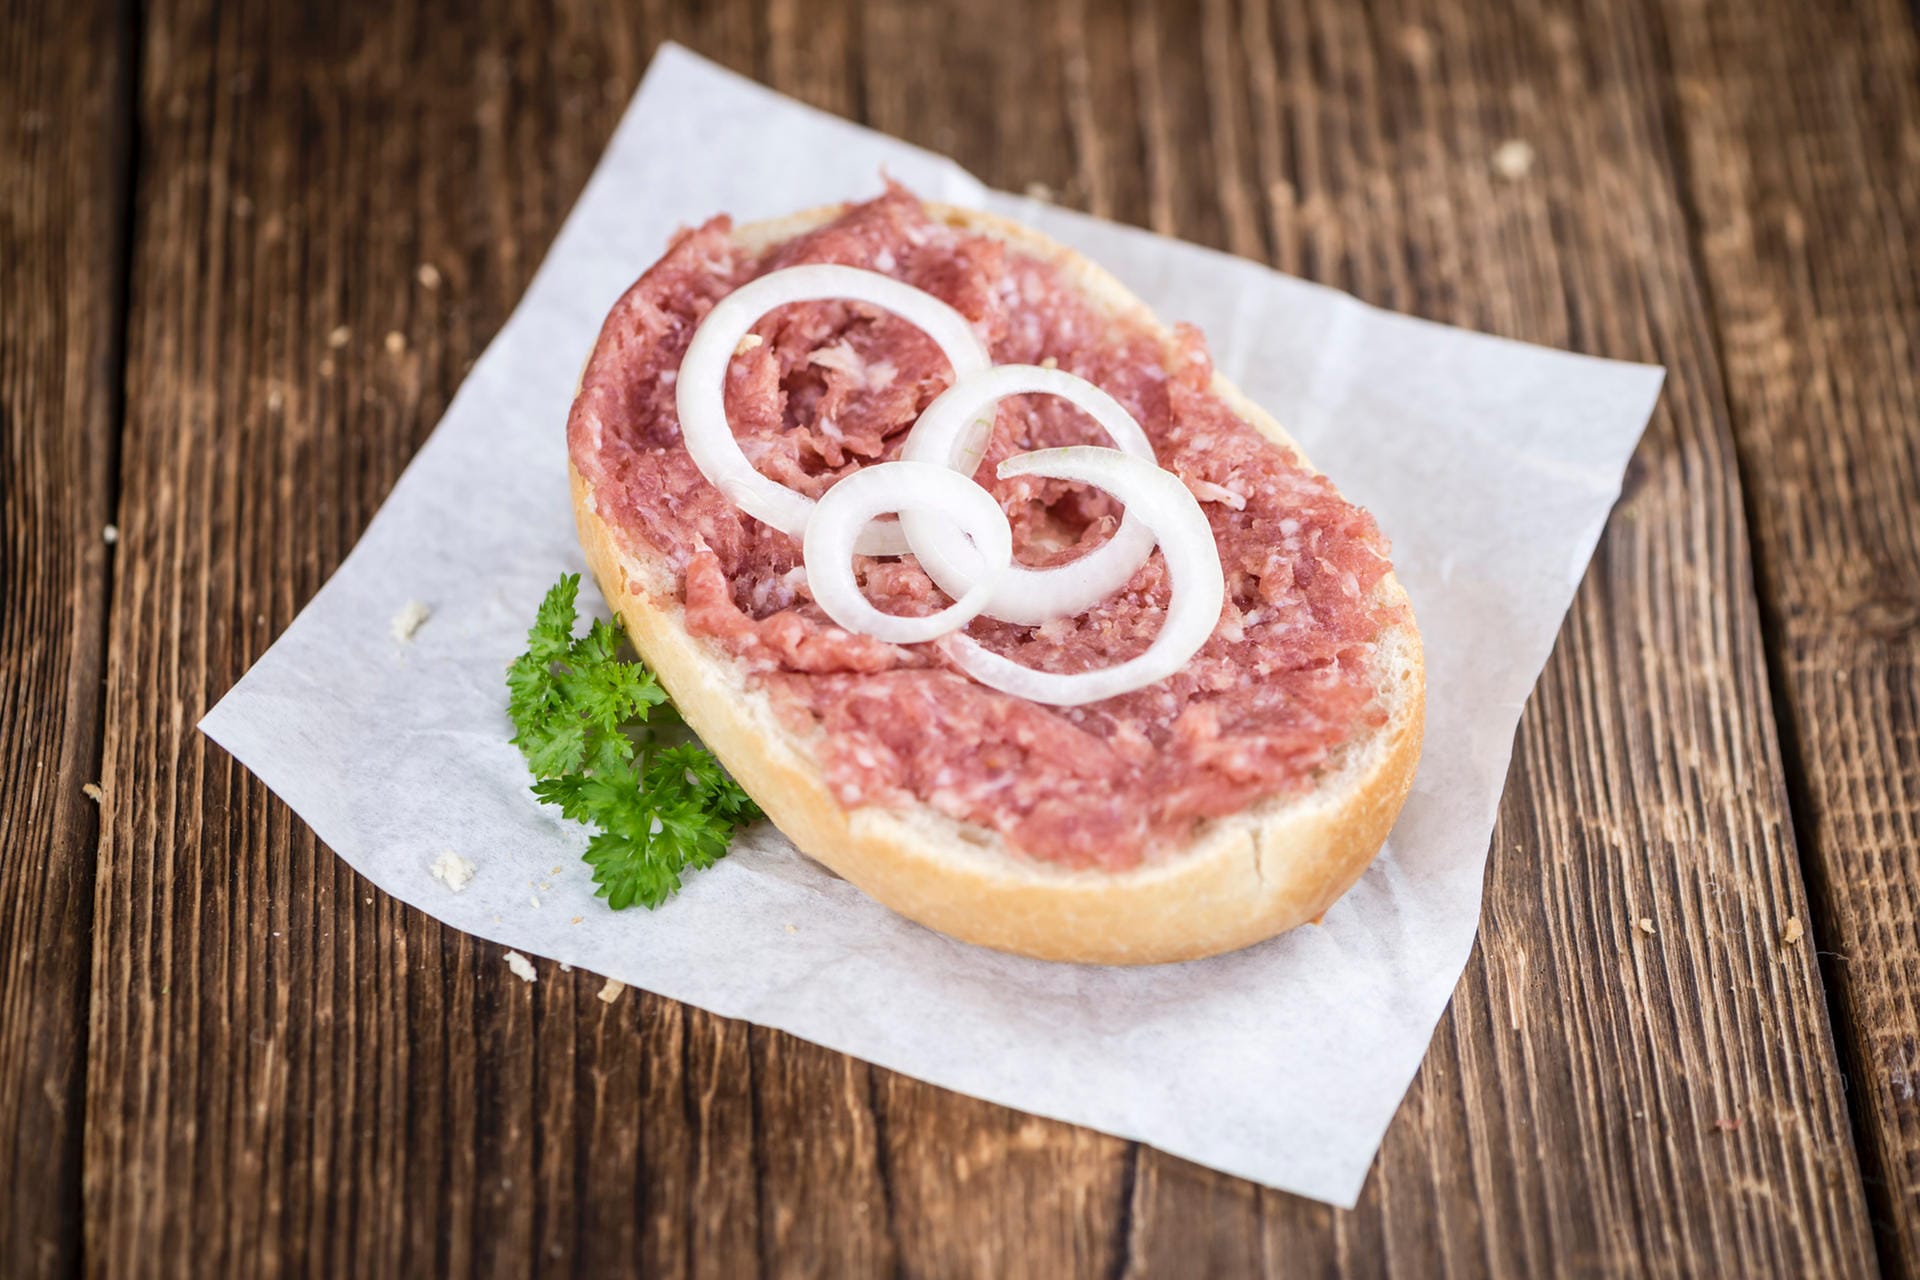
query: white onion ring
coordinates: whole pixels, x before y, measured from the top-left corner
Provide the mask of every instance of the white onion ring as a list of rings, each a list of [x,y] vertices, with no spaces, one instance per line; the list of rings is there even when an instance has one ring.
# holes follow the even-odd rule
[[[931,295],[879,273],[841,265],[815,264],[775,271],[739,287],[716,304],[700,324],[681,363],[676,382],[676,402],[683,440],[696,466],[730,503],[765,523],[799,539],[804,533],[814,501],[760,474],[747,459],[727,422],[724,395],[728,368],[739,343],[763,315],[779,306],[806,301],[851,300],[882,308],[918,325],[941,349],[952,367],[956,383],[990,367],[990,355],[963,315]],[[907,551],[904,536],[896,525],[876,525],[863,532],[854,550],[864,555],[897,555]]]
[[[986,607],[998,581],[1012,561],[1011,528],[994,497],[970,479],[937,464],[915,461],[892,461],[863,467],[834,484],[814,506],[804,530],[803,555],[809,588],[818,605],[840,626],[892,644],[927,642],[965,626]],[[860,534],[880,514],[901,511],[905,504],[938,514],[944,527],[971,538],[976,559],[983,559],[990,570],[946,608],[924,618],[887,614],[874,607],[861,592],[851,564]]]
[[[1009,395],[1041,393],[1063,398],[1089,414],[1125,454],[1156,464],[1152,445],[1135,419],[1114,398],[1093,383],[1065,371],[1030,365],[1001,365],[961,379],[930,404],[908,434],[901,458],[950,466],[963,476],[972,476],[980,464],[998,402]],[[1001,578],[984,612],[1007,622],[1029,626],[1080,613],[1119,590],[1147,560],[1154,546],[1153,532],[1128,509],[1115,533],[1104,544],[1066,564],[1039,569],[1014,564]],[[903,511],[899,522],[909,548],[935,583],[956,599],[983,577],[970,545],[951,524],[911,511]]]
[[[1154,532],[1167,562],[1172,594],[1162,627],[1146,651],[1113,667],[1073,674],[1041,672],[988,651],[964,635],[949,638],[947,650],[961,668],[981,683],[1033,702],[1064,706],[1084,705],[1138,689],[1167,678],[1179,671],[1206,642],[1219,620],[1224,599],[1224,578],[1211,528],[1197,501],[1178,477],[1147,462],[1116,450],[1087,446],[1075,446],[1030,452],[1009,459],[998,468],[1001,478],[1023,475],[1044,476],[1094,485],[1116,496]]]

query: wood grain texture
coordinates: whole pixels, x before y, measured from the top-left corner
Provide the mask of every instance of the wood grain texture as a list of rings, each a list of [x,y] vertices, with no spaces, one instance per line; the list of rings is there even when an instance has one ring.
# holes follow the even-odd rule
[[[1683,1274],[1866,1274],[1874,1263],[1819,978],[1810,950],[1779,943],[1788,918],[1807,919],[1775,744],[1726,402],[1681,200],[1659,59],[1644,13],[1624,6],[1575,18],[1524,2],[1495,11],[1447,4],[1251,6],[1218,2],[1201,7],[1137,5],[1086,15],[1088,44],[1130,49],[1132,58],[1099,62],[1087,91],[1127,105],[1109,153],[1137,148],[1143,189],[1098,195],[1121,217],[1263,257],[1393,308],[1574,349],[1667,363],[1671,379],[1625,498],[1524,725],[1498,834],[1482,943],[1354,1214],[1341,1214],[1142,1151],[1131,1197],[1129,1268],[1143,1274],[1241,1274],[1253,1268],[1420,1275],[1667,1271]],[[1022,180],[968,136],[958,158],[1006,186]],[[1534,150],[1528,173],[1503,178],[1493,157],[1515,137]],[[916,116],[874,113],[876,125],[931,143]],[[868,47],[875,68],[907,55]]]
[[[93,866],[100,808],[81,788],[98,780],[110,547],[103,534],[111,520],[123,307],[121,264],[128,173],[129,23],[113,4],[81,0],[69,5],[16,7],[0,17],[0,689],[0,1083],[0,1276],[65,1274],[80,1257],[79,1186]]]
[[[1754,523],[1758,572],[1775,660],[1818,921],[1811,935],[1828,953],[1883,1256],[1897,1275],[1920,1276],[1920,795],[1920,273],[1920,45],[1911,8],[1894,2],[1788,8],[1776,20],[1739,7],[1673,2],[1664,10],[1692,211],[1726,362],[1727,384]]]
[[[144,18],[121,492],[122,560],[112,586],[104,763],[110,805],[95,890],[84,1195],[86,1263],[99,1272],[816,1274],[1866,1274],[1874,1258],[1813,948],[1780,943],[1787,919],[1807,920],[1766,681],[1726,387],[1688,222],[1688,156],[1654,0],[1564,10],[1531,0],[1155,4],[1069,0],[1029,21],[1022,6],[771,0],[766,5],[415,0],[358,8],[162,0]],[[1661,412],[1522,730],[1493,856],[1483,940],[1353,1214],[1265,1191],[1123,1142],[950,1094],[780,1035],[633,993],[604,1005],[597,978],[544,964],[528,986],[483,945],[378,895],[192,725],[336,567],[525,285],[660,39],[673,38],[796,96],[950,153],[989,181],[1251,255],[1412,313],[1672,369]],[[1491,157],[1511,137],[1532,145],[1533,168],[1502,178]]]
[[[337,565],[520,292],[596,159],[658,38],[674,33],[753,69],[753,23],[649,11],[630,29],[594,6],[323,10],[185,3],[155,6],[146,23],[125,442],[124,571],[116,584],[106,720],[108,791],[148,801],[112,808],[100,860],[85,1185],[87,1260],[106,1273],[565,1274],[577,1269],[723,1276],[798,1257],[825,1275],[892,1266],[867,1070],[823,1050],[634,994],[603,1005],[597,978],[546,967],[534,986],[509,976],[500,954],[378,896],[192,726]],[[874,1206],[868,1231],[841,1221],[853,1192]]]

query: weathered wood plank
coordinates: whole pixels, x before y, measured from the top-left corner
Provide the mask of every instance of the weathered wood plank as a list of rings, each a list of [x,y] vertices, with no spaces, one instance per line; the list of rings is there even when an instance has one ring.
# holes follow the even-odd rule
[[[1840,6],[1782,6],[1778,13],[1678,0],[1663,6],[1692,216],[1726,364],[1726,379],[1757,543],[1757,571],[1788,731],[1796,801],[1817,912],[1808,940],[1828,952],[1883,1255],[1896,1274],[1920,1275],[1920,782],[1920,43],[1913,9],[1891,0]]]
[[[80,1162],[92,885],[100,806],[81,789],[98,780],[108,580],[120,382],[125,205],[129,171],[130,21],[115,5],[84,0],[76,4],[14,6],[0,23],[0,311],[0,688],[0,1014],[0,1275],[64,1274],[78,1262]],[[109,790],[107,807],[126,801]]]

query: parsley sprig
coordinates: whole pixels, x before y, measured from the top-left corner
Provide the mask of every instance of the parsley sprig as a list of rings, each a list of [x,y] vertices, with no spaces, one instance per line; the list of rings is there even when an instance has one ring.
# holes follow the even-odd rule
[[[517,733],[513,737],[537,780],[532,789],[543,802],[556,805],[567,818],[596,828],[584,856],[601,896],[616,910],[638,903],[654,909],[681,887],[681,872],[709,867],[725,854],[733,830],[762,816],[758,807],[703,745],[683,740],[685,727],[645,663],[619,659],[623,630],[618,621],[594,620],[584,635],[575,636],[579,575],[566,575],[547,593],[528,636],[529,648],[508,668],[509,713]]]

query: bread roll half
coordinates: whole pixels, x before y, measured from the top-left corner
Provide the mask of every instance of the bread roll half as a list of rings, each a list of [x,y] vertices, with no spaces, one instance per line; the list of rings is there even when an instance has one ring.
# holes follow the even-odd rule
[[[992,830],[955,820],[925,805],[842,807],[821,767],[820,732],[799,733],[782,720],[741,663],[716,643],[687,632],[678,576],[665,561],[601,519],[590,484],[574,470],[573,495],[580,537],[598,584],[685,719],[795,845],[890,908],[924,925],[968,942],[1042,959],[1107,964],[1145,964],[1198,958],[1241,948],[1317,918],[1355,881],[1383,844],[1410,788],[1421,749],[1425,678],[1420,640],[1409,608],[1377,644],[1373,675],[1385,721],[1350,740],[1305,788],[1201,824],[1191,839],[1128,870],[1072,869],[1020,854]],[[1171,347],[1175,336],[1109,274],[1080,255],[1020,225],[981,212],[927,204],[929,215],[964,231],[1003,240],[1016,252],[1053,263],[1061,279],[1118,324],[1147,327]],[[734,230],[741,248],[757,252],[832,220],[842,210],[831,207]],[[1248,422],[1283,447],[1298,449],[1275,421],[1216,373],[1211,389]],[[1404,592],[1390,573],[1376,585],[1377,602],[1405,604]]]

